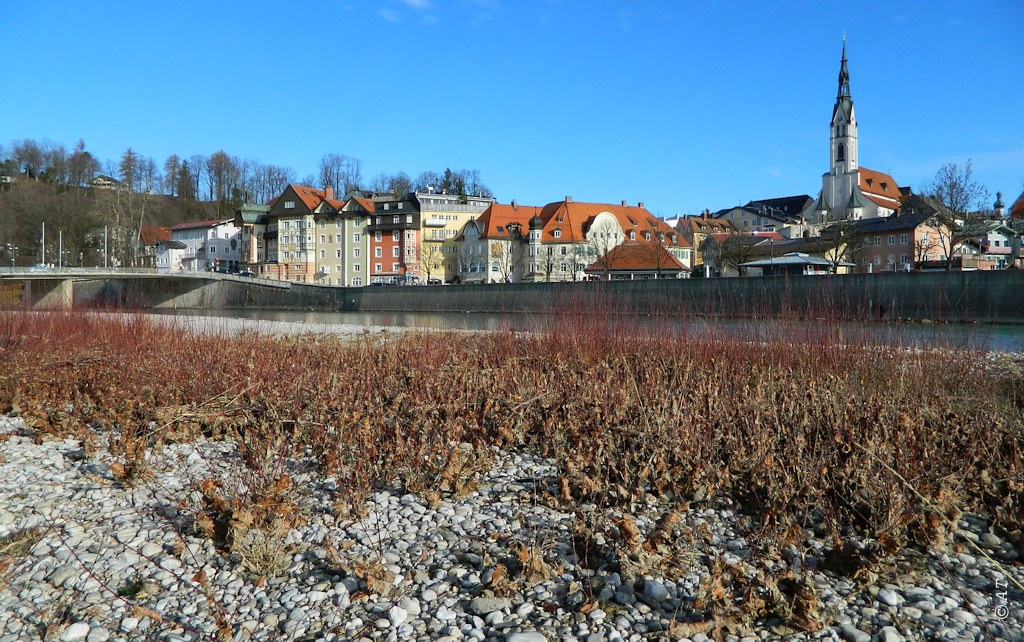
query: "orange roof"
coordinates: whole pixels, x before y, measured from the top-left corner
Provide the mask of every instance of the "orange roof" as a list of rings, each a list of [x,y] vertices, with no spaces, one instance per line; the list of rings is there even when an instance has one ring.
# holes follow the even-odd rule
[[[687,269],[682,263],[668,252],[661,244],[654,242],[626,242],[611,249],[604,256],[585,268],[585,272],[622,271],[682,271]]]
[[[529,227],[529,222],[534,216],[541,215],[542,207],[492,203],[476,220],[481,229],[481,238],[509,238],[508,226],[511,224],[520,224],[523,235],[527,234]]]
[[[676,236],[676,241],[669,245],[685,245],[686,241],[680,236],[676,230],[652,214],[642,206],[636,206],[578,202],[568,198],[562,201],[550,203],[542,208],[540,216],[544,223],[542,238],[542,242],[584,242],[591,223],[600,213],[608,213],[615,217],[619,225],[627,235],[630,230],[645,231],[653,231]],[[554,238],[555,230],[561,230],[560,238]]]
[[[897,210],[903,199],[897,183],[890,175],[860,166],[859,170],[860,188],[868,198],[880,206]]]
[[[687,227],[691,233],[712,233],[724,230],[729,230],[733,229],[732,223],[727,219],[718,219],[696,215],[691,215],[684,218],[681,224]]]
[[[154,245],[161,241],[167,241],[171,240],[171,232],[169,227],[149,226],[145,226],[140,229],[140,237],[144,245]]]
[[[1009,209],[1008,217],[1016,219],[1020,219],[1024,218],[1024,191],[1014,202]]]

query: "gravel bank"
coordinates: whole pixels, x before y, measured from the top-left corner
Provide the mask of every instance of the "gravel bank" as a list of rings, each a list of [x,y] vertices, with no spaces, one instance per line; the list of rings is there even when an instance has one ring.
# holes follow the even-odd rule
[[[218,633],[233,640],[419,640],[535,642],[545,641],[702,640],[724,631],[728,640],[970,640],[1021,639],[1024,599],[1010,581],[1024,582],[1018,551],[974,516],[959,524],[985,553],[960,543],[944,551],[899,553],[890,568],[851,578],[822,569],[828,546],[809,529],[801,546],[791,546],[776,559],[757,562],[755,536],[727,500],[679,511],[673,539],[658,547],[636,546],[616,567],[585,567],[571,534],[596,508],[553,506],[544,498],[556,475],[553,463],[522,454],[499,452],[474,493],[434,501],[384,488],[358,506],[338,506],[334,494],[342,480],[322,476],[300,458],[288,464],[302,525],[276,538],[252,537],[247,555],[225,554],[193,526],[202,480],[216,480],[228,489],[245,477],[232,441],[169,445],[149,458],[152,480],[133,487],[121,486],[111,474],[112,457],[101,448],[87,452],[74,440],[35,442],[33,433],[14,418],[0,420],[0,510],[0,642],[44,639],[71,642],[216,639]],[[770,597],[770,576],[795,578],[819,597],[814,615],[823,628],[803,633],[776,615],[751,618],[744,629],[724,616],[709,622],[708,590],[715,565],[750,576],[751,595]],[[631,515],[640,541],[653,542],[666,508],[651,500]],[[591,543],[599,546],[611,533],[595,528]]]

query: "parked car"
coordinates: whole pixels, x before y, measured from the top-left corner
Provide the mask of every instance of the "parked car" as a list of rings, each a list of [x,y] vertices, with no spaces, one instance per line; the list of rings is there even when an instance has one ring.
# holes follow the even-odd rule
[[[255,277],[255,273],[251,270],[247,269],[243,269],[237,273],[239,275],[237,276],[248,277]]]
[[[29,272],[35,272],[33,273],[42,272],[49,272],[53,270],[52,266],[44,263],[38,263],[29,268]]]
[[[231,270],[225,267],[220,267],[215,270],[216,273],[225,274],[232,274]]]

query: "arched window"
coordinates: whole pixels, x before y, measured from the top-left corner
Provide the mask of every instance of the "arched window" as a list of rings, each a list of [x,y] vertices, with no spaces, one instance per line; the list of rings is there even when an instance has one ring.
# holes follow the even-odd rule
[[[845,144],[840,143],[837,148],[837,161],[841,161],[845,160]]]

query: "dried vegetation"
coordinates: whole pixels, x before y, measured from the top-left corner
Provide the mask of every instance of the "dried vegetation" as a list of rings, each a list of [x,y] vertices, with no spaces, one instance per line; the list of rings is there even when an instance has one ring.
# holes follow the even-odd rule
[[[550,499],[565,506],[589,504],[623,511],[617,523],[580,523],[575,539],[581,560],[599,553],[595,541],[615,542],[623,568],[678,570],[689,565],[687,549],[668,545],[680,539],[671,510],[645,538],[629,523],[628,509],[651,495],[677,507],[729,496],[752,518],[761,551],[776,550],[799,541],[808,526],[839,542],[853,535],[872,539],[880,557],[909,545],[942,545],[951,535],[961,510],[990,514],[994,526],[1020,542],[1024,485],[1022,418],[1024,379],[1018,369],[983,367],[985,354],[959,349],[921,350],[847,331],[840,339],[832,321],[797,337],[780,321],[786,340],[745,340],[721,334],[637,333],[582,317],[541,333],[419,334],[347,340],[320,337],[274,338],[248,334],[228,339],[167,329],[131,317],[117,320],[89,314],[0,313],[0,412],[19,414],[42,436],[75,436],[88,444],[104,433],[119,461],[113,470],[126,485],[146,477],[146,451],[170,440],[234,438],[244,455],[249,477],[235,489],[204,482],[197,526],[262,573],[278,570],[286,554],[272,541],[302,514],[292,502],[283,460],[299,452],[314,456],[323,471],[339,479],[339,504],[355,509],[377,486],[394,483],[433,500],[470,491],[493,455],[492,447],[529,450],[556,460],[561,472]],[[767,581],[718,567],[702,602],[709,613],[727,613],[739,594],[805,628],[820,618],[796,578]],[[785,604],[778,604],[778,582],[792,582]]]

